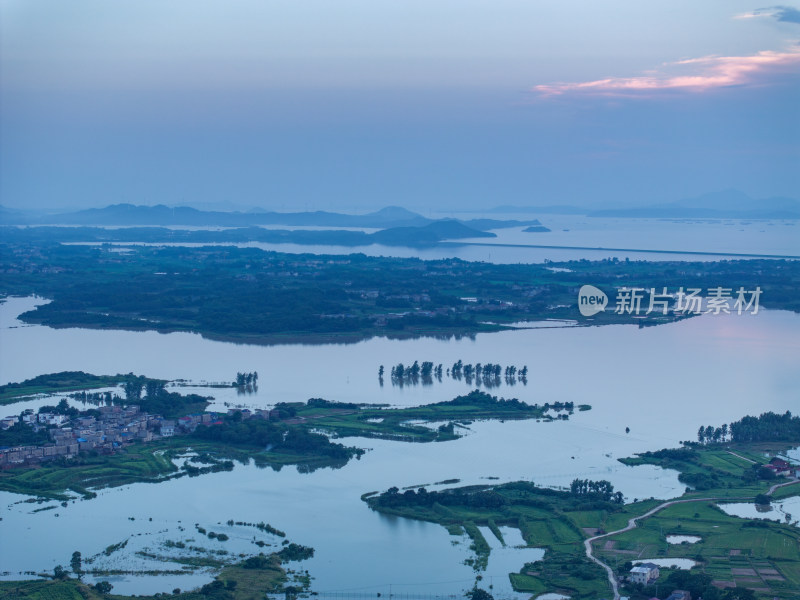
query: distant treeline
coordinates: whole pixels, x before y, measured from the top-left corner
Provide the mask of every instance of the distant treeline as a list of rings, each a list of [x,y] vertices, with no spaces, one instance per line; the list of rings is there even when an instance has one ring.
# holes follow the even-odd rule
[[[424,487],[402,491],[395,487],[391,487],[385,492],[365,499],[374,508],[426,507],[447,506],[469,507],[475,509],[495,509],[513,505],[526,505],[531,507],[546,508],[557,506],[559,510],[569,511],[593,509],[605,509],[613,512],[618,511],[623,502],[623,494],[614,491],[613,485],[607,481],[576,480],[573,481],[570,491],[557,490],[539,487],[530,482],[513,482],[493,487],[485,486],[469,486],[438,491],[429,491]]]
[[[762,307],[800,311],[800,261],[770,260],[699,262],[574,261],[562,264],[562,271],[547,270],[553,265],[479,263],[452,259],[432,261],[404,258],[280,254],[252,248],[222,247],[136,247],[122,253],[117,248],[74,246],[44,241],[27,241],[10,237],[0,242],[0,295],[42,295],[53,301],[21,315],[19,320],[63,327],[199,332],[214,338],[262,343],[309,338],[326,341],[355,340],[378,335],[401,336],[426,335],[446,337],[501,330],[507,323],[548,319],[576,319],[576,291],[586,280],[609,290],[617,286],[667,288],[762,287]],[[641,322],[628,315],[605,311],[592,318],[592,324]],[[666,323],[674,318],[651,314],[646,320]]]
[[[800,438],[800,417],[792,416],[791,412],[787,411],[783,415],[772,412],[762,413],[759,417],[747,416],[729,425],[724,424],[720,427],[706,426],[701,426],[698,431],[698,442],[702,444],[718,443],[728,441],[736,443],[759,442],[797,442]]]

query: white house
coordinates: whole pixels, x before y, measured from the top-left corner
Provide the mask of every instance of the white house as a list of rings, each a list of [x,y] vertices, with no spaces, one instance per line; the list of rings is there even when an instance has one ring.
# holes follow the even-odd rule
[[[48,425],[53,425],[60,426],[66,422],[67,422],[67,416],[65,415],[49,413],[39,413],[38,420],[40,423],[44,423]]]
[[[629,575],[629,580],[633,583],[639,583],[643,585],[647,585],[659,578],[659,567],[652,563],[641,563],[632,568]]]
[[[170,437],[174,435],[175,431],[175,425],[176,425],[174,420],[163,420],[160,427],[160,432],[163,437]]]

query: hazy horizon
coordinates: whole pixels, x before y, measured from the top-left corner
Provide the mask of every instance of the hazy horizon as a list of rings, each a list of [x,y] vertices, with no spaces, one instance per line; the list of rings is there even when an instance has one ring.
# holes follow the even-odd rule
[[[15,209],[75,209],[116,204],[259,207],[268,210],[368,211],[395,204],[413,210],[483,209],[503,205],[635,206],[671,202],[734,188],[755,198],[800,196],[800,115],[800,10],[789,5],[766,8],[748,1],[559,3],[555,2],[376,2],[305,3],[240,1],[223,6],[209,2],[115,2],[112,7],[98,0],[71,3],[10,1],[0,7],[0,204]]]

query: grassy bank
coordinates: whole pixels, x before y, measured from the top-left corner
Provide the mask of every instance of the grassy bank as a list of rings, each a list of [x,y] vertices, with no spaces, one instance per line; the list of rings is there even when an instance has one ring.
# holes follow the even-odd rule
[[[555,420],[547,414],[550,410],[560,413],[561,418],[567,418],[576,409],[572,403],[548,405],[530,405],[514,399],[504,399],[476,390],[452,400],[415,407],[401,408],[381,408],[331,403],[326,407],[299,404],[295,405],[297,418],[340,437],[373,437],[403,441],[425,442],[430,441],[448,441],[459,437],[458,425],[480,419],[532,419]],[[438,427],[424,426],[427,423],[443,423]],[[581,405],[580,410],[589,410],[589,406]]]
[[[114,387],[127,380],[128,376],[118,374],[113,376],[93,375],[78,370],[42,375],[17,383],[11,383],[0,386],[0,405],[13,403],[22,397],[38,394],[51,394],[108,387]]]

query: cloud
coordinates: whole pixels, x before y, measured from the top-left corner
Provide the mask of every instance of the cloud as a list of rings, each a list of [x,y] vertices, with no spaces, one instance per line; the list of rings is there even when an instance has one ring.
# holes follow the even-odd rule
[[[746,19],[770,17],[774,18],[778,21],[791,23],[800,24],[800,12],[797,8],[785,6],[772,6],[774,7],[762,8],[746,13],[739,14],[734,17],[736,19]]]
[[[535,86],[532,91],[542,96],[554,96],[566,94],[579,94],[621,96],[645,95],[668,91],[700,92],[720,88],[768,83],[769,77],[784,74],[800,65],[800,46],[783,52],[763,51],[751,56],[712,56],[678,61],[664,65],[661,70],[648,75],[625,78],[608,78],[583,82],[544,84]]]

